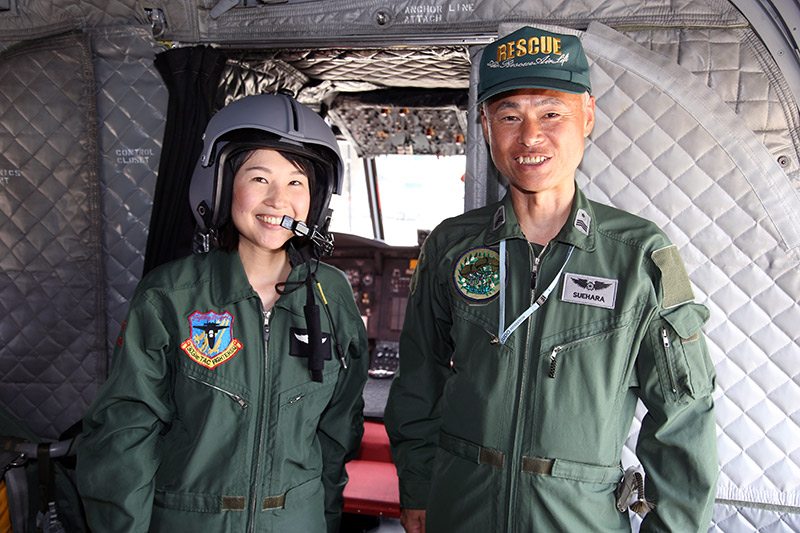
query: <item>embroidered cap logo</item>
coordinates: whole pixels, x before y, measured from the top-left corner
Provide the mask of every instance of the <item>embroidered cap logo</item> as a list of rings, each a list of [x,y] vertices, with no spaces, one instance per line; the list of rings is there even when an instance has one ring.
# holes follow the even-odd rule
[[[509,35],[501,38],[486,46],[481,57],[479,70],[478,99],[479,103],[498,94],[515,89],[548,89],[577,94],[581,94],[591,90],[589,67],[580,39],[573,35],[557,34],[531,27],[524,27]]]

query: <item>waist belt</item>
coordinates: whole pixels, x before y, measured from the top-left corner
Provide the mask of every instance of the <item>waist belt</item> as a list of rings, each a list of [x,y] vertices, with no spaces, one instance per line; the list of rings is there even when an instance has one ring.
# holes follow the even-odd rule
[[[222,511],[242,511],[246,510],[246,498],[242,497],[222,496]],[[282,509],[285,504],[285,494],[263,498],[261,510],[273,510]]]
[[[523,457],[521,470],[526,473],[537,475],[541,475],[592,483],[618,483],[624,474],[620,465],[612,467],[582,463],[561,459],[548,459],[532,457]]]
[[[532,474],[552,476],[553,466],[555,462],[553,459],[548,459],[528,457],[523,457],[521,471]]]
[[[439,441],[439,446],[450,453],[457,456],[477,464],[486,464],[498,468],[504,468],[505,462],[505,454],[501,452],[455,437],[444,432],[440,432]]]
[[[621,465],[612,467],[582,463],[560,459],[549,459],[534,457],[522,457],[521,472],[536,475],[541,475],[592,483],[618,483],[622,476]],[[498,468],[504,468],[507,456],[502,452],[450,435],[444,432],[440,432],[439,445],[443,450],[476,464],[484,464]]]

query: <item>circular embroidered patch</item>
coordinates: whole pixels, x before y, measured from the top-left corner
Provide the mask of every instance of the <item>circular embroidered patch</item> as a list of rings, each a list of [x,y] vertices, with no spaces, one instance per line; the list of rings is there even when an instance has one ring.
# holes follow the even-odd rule
[[[485,303],[495,297],[499,293],[500,271],[499,254],[495,249],[484,247],[478,247],[467,251],[458,259],[454,271],[453,278],[457,291],[469,301]]]

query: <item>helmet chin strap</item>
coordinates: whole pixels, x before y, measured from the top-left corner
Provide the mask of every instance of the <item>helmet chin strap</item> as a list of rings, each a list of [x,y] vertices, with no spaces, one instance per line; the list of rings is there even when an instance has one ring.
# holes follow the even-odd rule
[[[291,231],[297,236],[302,237],[306,237],[321,249],[323,255],[332,255],[334,247],[334,240],[333,236],[320,233],[316,228],[309,228],[304,222],[295,220],[290,217],[285,215],[280,223],[282,227]]]

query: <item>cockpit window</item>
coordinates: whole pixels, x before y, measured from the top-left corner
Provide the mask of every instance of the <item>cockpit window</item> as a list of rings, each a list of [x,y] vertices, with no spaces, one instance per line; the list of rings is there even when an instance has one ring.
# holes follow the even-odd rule
[[[466,155],[441,156],[404,154],[400,155],[384,155],[375,157],[375,166],[377,174],[379,202],[385,243],[396,246],[414,246],[418,244],[418,231],[428,232],[444,219],[463,213],[464,205]],[[335,210],[330,229],[336,232],[348,233],[370,238],[375,238],[370,212],[369,197],[363,161],[347,143],[343,142],[339,144],[346,166],[342,194],[331,199],[331,207]]]

